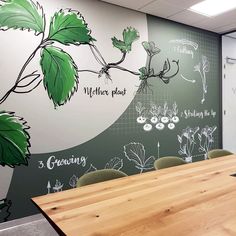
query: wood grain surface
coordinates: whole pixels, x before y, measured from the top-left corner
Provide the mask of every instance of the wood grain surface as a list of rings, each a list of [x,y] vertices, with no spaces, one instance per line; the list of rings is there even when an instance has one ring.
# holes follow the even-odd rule
[[[228,156],[165,169],[108,181],[79,188],[37,197],[32,199],[38,206],[62,231],[65,235],[72,236],[111,236],[115,235],[130,236],[202,236],[215,236],[236,235],[236,177],[229,176],[236,172],[236,155]]]

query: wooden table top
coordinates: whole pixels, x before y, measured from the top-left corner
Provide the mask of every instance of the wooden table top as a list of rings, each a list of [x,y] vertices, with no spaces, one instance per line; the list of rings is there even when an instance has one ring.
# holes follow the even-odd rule
[[[202,236],[215,236],[236,235],[236,178],[229,175],[236,172],[236,155],[228,156],[160,170],[109,181],[79,188],[37,197],[32,199],[44,213],[47,216],[62,230],[65,235],[72,236],[111,236],[115,235],[130,236]]]

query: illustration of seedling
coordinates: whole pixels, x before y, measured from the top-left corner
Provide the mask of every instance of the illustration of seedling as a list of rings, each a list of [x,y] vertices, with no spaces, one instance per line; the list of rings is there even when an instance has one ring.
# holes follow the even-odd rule
[[[150,120],[152,122],[150,123],[156,124],[159,120],[160,111],[160,107],[156,107],[158,106],[152,102],[150,104],[150,109],[149,111],[152,116]]]
[[[167,116],[168,108],[167,102],[165,102],[163,107],[162,110],[162,115],[161,122],[165,124],[169,122],[169,117]]]
[[[200,76],[202,80],[203,95],[202,96],[201,104],[203,104],[205,100],[205,96],[207,93],[207,88],[206,73],[208,73],[210,70],[210,63],[207,57],[203,55],[202,57],[202,61],[200,62],[195,66],[194,67],[194,71],[199,72]]]
[[[54,193],[55,192],[59,192],[62,191],[63,185],[65,184],[63,184],[58,180],[56,180],[56,182],[53,188]]]
[[[172,130],[175,128],[175,124],[173,122],[173,111],[174,110],[170,109],[167,111],[169,121],[170,123],[169,122],[168,127],[171,131]]]
[[[26,94],[31,92],[37,88],[42,82],[49,98],[53,103],[55,108],[66,104],[78,90],[79,78],[79,73],[93,73],[99,78],[104,75],[107,80],[112,80],[111,71],[113,69],[127,72],[139,77],[140,85],[137,92],[145,92],[150,86],[148,82],[150,78],[155,78],[159,79],[165,83],[169,83],[170,79],[177,75],[179,71],[179,61],[173,60],[171,61],[177,68],[171,73],[171,65],[168,58],[164,62],[163,69],[157,73],[152,66],[153,57],[160,53],[160,49],[156,46],[154,42],[142,42],[142,45],[147,54],[148,60],[147,65],[141,68],[136,72],[120,66],[125,60],[128,54],[132,49],[132,44],[139,39],[139,33],[134,27],[128,27],[122,31],[123,39],[112,38],[112,45],[121,52],[121,60],[108,63],[102,55],[95,43],[96,39],[91,35],[91,31],[82,14],[78,11],[70,9],[61,9],[55,13],[51,18],[49,27],[46,27],[46,19],[43,7],[31,0],[8,0],[0,2],[0,30],[5,31],[11,29],[34,31],[36,37],[41,37],[40,43],[29,56],[21,68],[14,84],[0,99],[0,105],[13,93],[18,94]],[[16,116],[12,112],[0,111],[0,119],[5,121],[1,123],[0,132],[0,142],[3,149],[0,158],[0,165],[7,165],[11,167],[22,164],[28,165],[29,149],[30,143],[26,123],[23,119]],[[97,71],[87,69],[78,69],[76,64],[71,55],[64,51],[61,46],[89,47],[92,55],[101,66],[101,70]],[[41,73],[36,71],[26,74],[27,68],[35,57],[40,52],[40,59]],[[49,28],[49,32],[45,31]],[[7,128],[11,125],[11,129]],[[21,139],[17,137],[20,135]]]
[[[137,104],[135,108],[137,113],[138,113],[137,123],[142,124],[144,124],[146,121],[146,117],[143,116],[147,116],[145,114],[146,108],[143,106],[141,102],[137,102]]]
[[[193,152],[195,144],[196,144],[195,139],[195,134],[198,132],[199,128],[199,127],[192,128],[188,127],[187,128],[182,130],[182,134],[181,135],[177,135],[179,143],[180,143],[180,149],[178,153],[181,155],[184,155],[184,158],[186,162],[192,162]]]
[[[178,123],[179,121],[179,117],[176,115],[178,115],[178,111],[176,102],[174,102],[173,106],[172,110],[173,108],[173,113],[172,122],[174,123]]]
[[[140,170],[140,174],[141,173],[145,170],[148,170],[153,169],[153,164],[155,160],[155,158],[154,156],[146,157],[145,149],[143,144],[134,142],[132,142],[124,146],[124,153],[128,160],[134,162],[136,168]]]
[[[214,142],[214,138],[213,135],[214,131],[218,128],[215,126],[211,127],[207,126],[203,128],[202,128],[200,132],[199,134],[198,132],[199,146],[200,146],[199,149],[200,152],[204,152],[204,159],[207,159],[207,154],[210,149],[211,151],[212,146]]]

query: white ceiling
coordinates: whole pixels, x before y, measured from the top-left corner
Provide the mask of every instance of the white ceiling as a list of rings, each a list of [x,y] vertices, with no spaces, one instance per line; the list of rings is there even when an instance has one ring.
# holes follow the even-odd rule
[[[195,13],[191,11],[186,10],[191,6],[203,0],[102,0],[102,1],[136,10],[142,12],[161,17],[166,18],[178,22],[193,26],[215,32],[220,33],[224,33],[236,30],[236,9],[230,11],[220,15],[211,18]],[[217,0],[215,1],[221,1]]]

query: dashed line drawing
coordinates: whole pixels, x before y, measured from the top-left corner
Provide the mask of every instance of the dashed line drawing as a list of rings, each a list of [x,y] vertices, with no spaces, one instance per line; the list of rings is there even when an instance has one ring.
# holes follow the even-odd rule
[[[176,39],[168,41],[171,43],[181,44],[184,45],[188,45],[194,48],[195,52],[198,48],[198,44],[195,42],[185,39]]]
[[[143,144],[134,142],[132,142],[124,146],[124,153],[127,159],[130,161],[134,162],[135,166],[140,172],[141,173],[145,170],[150,170],[154,168],[153,163],[154,165],[155,158],[154,156],[146,157],[145,149]]]
[[[189,82],[194,83],[197,81],[195,80],[187,79],[186,77],[181,74],[181,79],[182,77],[185,81]]]
[[[203,55],[202,56],[202,60],[198,64],[194,66],[194,71],[199,72],[200,76],[202,80],[202,84],[203,92],[201,103],[202,105],[205,101],[205,95],[207,94],[207,90],[208,86],[207,87],[206,72],[207,74],[210,70],[210,63],[207,57]]]
[[[207,155],[208,151],[212,149],[212,146],[214,142],[214,138],[213,135],[214,131],[218,128],[216,126],[208,127],[210,126],[205,126],[205,127],[201,129],[200,133],[198,133],[199,145],[199,152],[204,152],[204,159],[206,160],[208,158]]]
[[[157,144],[158,154],[158,160],[160,157],[160,145],[159,140]]]
[[[51,192],[51,185],[50,181],[48,181],[47,186],[47,194],[50,194]]]
[[[123,159],[122,159],[118,157],[116,157],[112,158],[109,162],[107,162],[104,168],[107,169],[113,169],[118,170],[122,169],[123,165]]]

